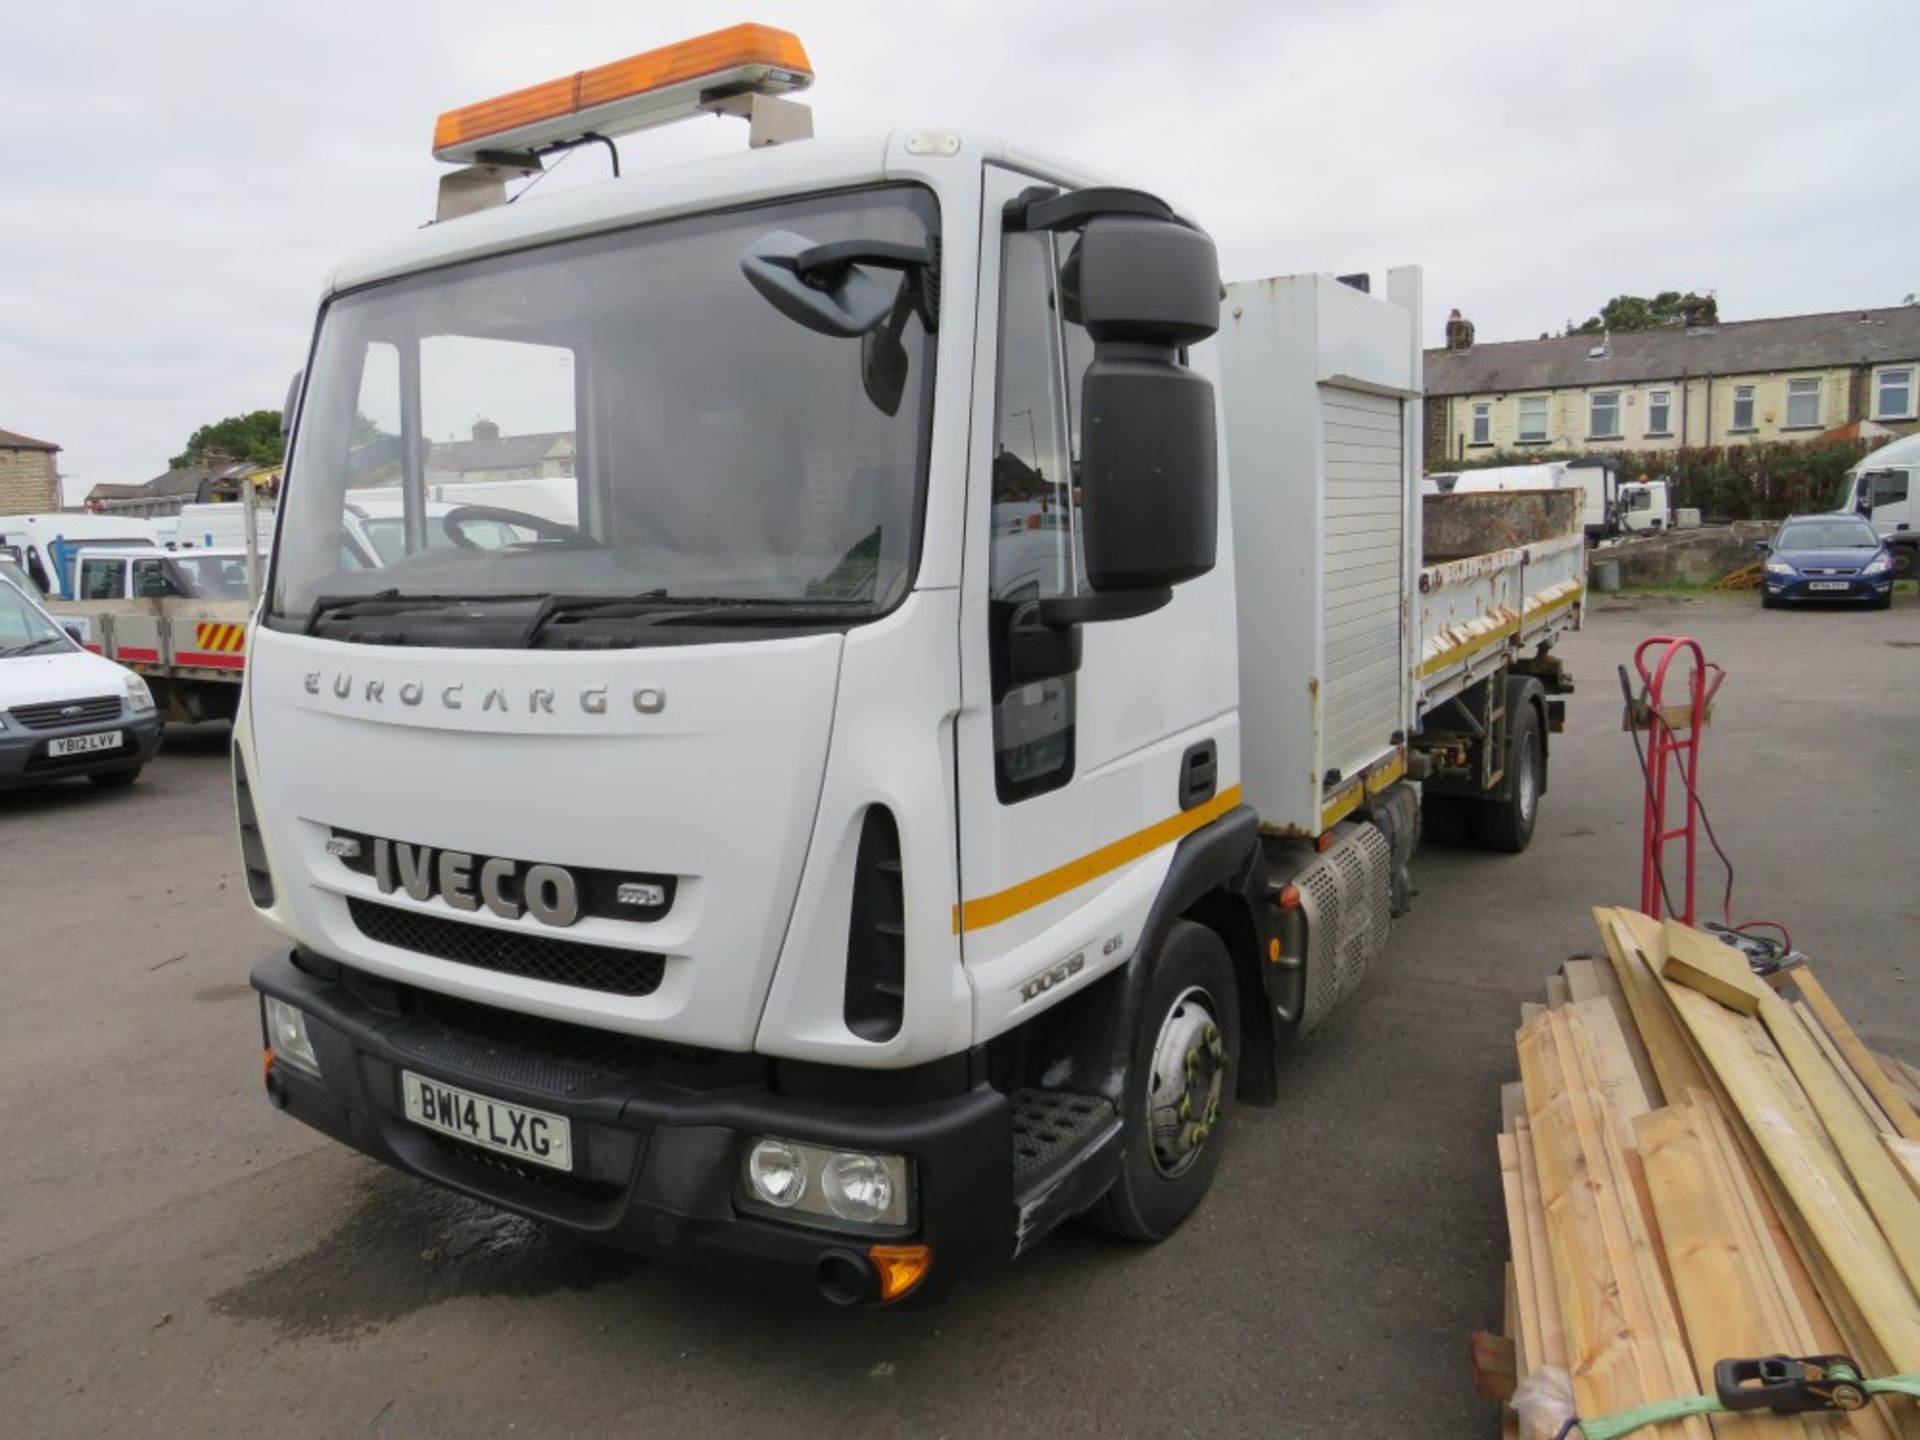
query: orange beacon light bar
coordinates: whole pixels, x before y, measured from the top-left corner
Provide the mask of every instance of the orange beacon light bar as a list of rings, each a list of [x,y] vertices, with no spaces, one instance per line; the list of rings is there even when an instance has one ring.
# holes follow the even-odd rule
[[[789,32],[748,22],[441,114],[435,128],[433,152],[437,160],[474,163],[486,152],[528,153],[591,133],[608,136],[655,126],[716,109],[736,97],[777,95],[806,88],[813,81],[812,67],[798,38]]]

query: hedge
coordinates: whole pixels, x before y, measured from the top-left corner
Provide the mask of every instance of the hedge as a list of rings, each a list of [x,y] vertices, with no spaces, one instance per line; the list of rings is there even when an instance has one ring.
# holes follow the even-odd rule
[[[1699,509],[1705,519],[1777,519],[1789,514],[1831,510],[1840,496],[1842,475],[1880,442],[1855,440],[1840,442],[1767,442],[1721,447],[1688,447],[1667,450],[1523,451],[1504,450],[1471,460],[1446,462],[1447,471],[1572,460],[1597,455],[1616,460],[1622,480],[1665,477],[1674,483],[1674,505]]]

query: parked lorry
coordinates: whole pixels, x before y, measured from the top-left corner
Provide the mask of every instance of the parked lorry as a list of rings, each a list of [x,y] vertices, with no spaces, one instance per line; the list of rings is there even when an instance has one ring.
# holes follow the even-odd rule
[[[72,598],[74,594],[73,558],[85,546],[159,549],[159,542],[152,520],[122,515],[63,512],[0,517],[0,554],[19,563],[43,593],[51,597]]]
[[[749,25],[440,119],[444,219],[338,271],[318,319],[234,745],[236,813],[248,896],[285,942],[258,965],[268,1098],[296,1118],[401,1170],[600,1241],[852,1305],[926,1298],[1008,1261],[1074,1215],[1145,1242],[1171,1235],[1210,1187],[1235,1103],[1278,1099],[1277,1055],[1360,981],[1405,902],[1426,785],[1452,823],[1507,851],[1529,839],[1566,677],[1548,647],[1580,614],[1583,539],[1573,493],[1420,498],[1420,272],[1393,270],[1380,299],[1318,275],[1220,285],[1213,243],[1185,210],[994,138],[935,129],[817,142],[787,92],[810,76],[795,38]],[[429,514],[426,437],[456,431],[497,394],[518,393],[517,426],[577,440],[571,522],[486,503]],[[743,114],[768,146],[500,207],[501,182],[551,147],[715,110]],[[393,462],[404,511],[400,552],[374,571],[343,564],[356,482]],[[504,545],[467,532],[502,522],[529,533]]]
[[[71,562],[76,598],[47,601],[46,610],[87,650],[132,669],[147,681],[161,722],[195,722],[232,718],[239,704],[252,604],[249,598],[262,564],[261,556],[238,547],[172,550],[82,547],[75,551]]]
[[[1920,435],[1908,435],[1867,454],[1849,470],[1842,483],[1835,510],[1865,515],[1889,546],[1897,579],[1920,579],[1920,513],[1916,513],[1916,499],[1920,497]]]
[[[1619,531],[1628,534],[1657,533],[1675,528],[1677,519],[1672,503],[1671,482],[1664,478],[1621,483],[1618,492]]]

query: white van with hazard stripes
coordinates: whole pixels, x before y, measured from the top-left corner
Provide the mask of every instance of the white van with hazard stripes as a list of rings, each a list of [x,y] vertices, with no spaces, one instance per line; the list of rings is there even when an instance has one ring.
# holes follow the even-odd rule
[[[1276,1099],[1277,1053],[1359,983],[1404,898],[1423,807],[1495,849],[1526,847],[1568,678],[1546,649],[1580,615],[1585,557],[1577,491],[1420,499],[1420,273],[1392,271],[1382,298],[1322,275],[1221,286],[1213,243],[1187,211],[998,138],[926,128],[829,143],[789,98],[811,75],[793,35],[746,25],[441,116],[442,219],[334,273],[302,380],[274,551],[235,731],[236,808],[248,895],[285,943],[257,966],[270,1101],[316,1129],[412,1174],[608,1243],[850,1305],[923,1299],[1005,1262],[1075,1215],[1142,1242],[1171,1236],[1212,1184],[1234,1102]],[[746,152],[500,205],[557,150],[716,110],[748,120]],[[465,433],[478,413],[493,431],[471,470],[566,466],[561,509],[431,491],[434,437]],[[339,559],[367,491],[400,499],[397,544],[372,571]]]

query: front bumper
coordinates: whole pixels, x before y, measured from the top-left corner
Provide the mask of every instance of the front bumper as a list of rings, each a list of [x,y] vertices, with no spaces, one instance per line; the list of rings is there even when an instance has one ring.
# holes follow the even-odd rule
[[[60,779],[136,768],[150,760],[160,744],[160,723],[152,711],[138,716],[123,712],[117,720],[31,730],[12,720],[0,734],[0,789],[48,783]],[[60,757],[48,756],[49,741],[115,729],[122,734],[122,744],[114,749]]]
[[[269,1098],[303,1122],[398,1169],[613,1248],[726,1273],[730,1277],[808,1298],[827,1294],[840,1303],[877,1303],[880,1291],[861,1236],[763,1219],[735,1208],[735,1185],[747,1147],[762,1135],[911,1157],[918,1181],[916,1233],[883,1242],[929,1244],[933,1260],[926,1277],[897,1304],[930,1299],[1013,1256],[1015,1245],[1010,1104],[961,1058],[934,1075],[779,1065],[750,1056],[687,1057],[656,1046],[660,1065],[621,1063],[583,1068],[448,1025],[443,997],[404,995],[379,982],[320,980],[280,950],[254,967],[254,988],[301,1008],[323,1075],[318,1080],[281,1062],[268,1069]],[[404,1117],[400,1088],[401,1069],[514,1104],[565,1116],[571,1127],[574,1171],[564,1174],[523,1165],[427,1130]]]
[[[1889,573],[1875,576],[1819,577],[1796,576],[1790,577],[1763,576],[1765,595],[1774,600],[1795,603],[1860,602],[1881,600],[1891,593],[1894,577]],[[1825,588],[1815,589],[1815,585],[1844,587],[1836,589]]]

